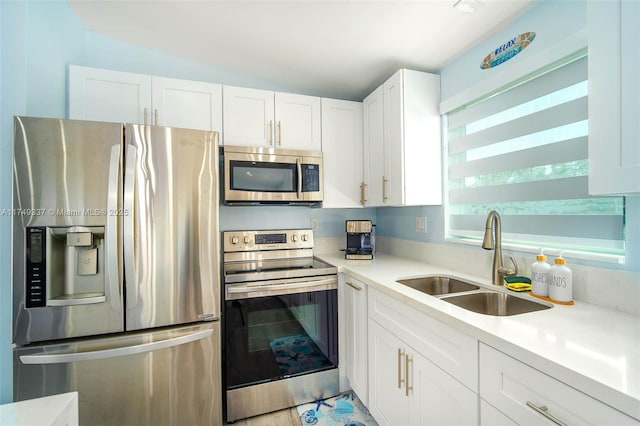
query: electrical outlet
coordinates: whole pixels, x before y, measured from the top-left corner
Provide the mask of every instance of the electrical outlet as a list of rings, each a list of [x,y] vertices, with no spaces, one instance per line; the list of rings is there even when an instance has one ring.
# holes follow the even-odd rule
[[[415,232],[418,233],[427,233],[427,218],[425,217],[416,217],[415,222]]]
[[[319,222],[317,218],[311,218],[311,229],[314,231],[318,231],[319,227]]]

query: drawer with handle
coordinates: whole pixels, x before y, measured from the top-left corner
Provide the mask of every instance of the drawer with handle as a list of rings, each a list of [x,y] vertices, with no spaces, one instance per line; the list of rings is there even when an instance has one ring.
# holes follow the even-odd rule
[[[640,425],[638,421],[548,375],[525,364],[491,347],[481,343],[479,349],[480,397],[518,424],[579,425]]]

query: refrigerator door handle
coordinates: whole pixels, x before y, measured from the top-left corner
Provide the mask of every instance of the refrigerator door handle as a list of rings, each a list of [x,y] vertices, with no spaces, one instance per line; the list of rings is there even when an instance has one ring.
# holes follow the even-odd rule
[[[137,150],[135,146],[129,144],[127,147],[126,160],[126,166],[124,178],[124,210],[127,214],[124,217],[123,242],[125,277],[127,292],[127,306],[132,307],[137,305],[138,292],[136,280],[135,249],[134,230],[135,210],[134,212],[135,200],[135,181],[136,179],[135,170],[137,162]]]
[[[110,157],[107,194],[107,209],[105,245],[106,245],[106,266],[105,270],[107,277],[107,286],[109,293],[110,302],[113,309],[119,310],[121,302],[121,288],[119,274],[118,247],[118,213],[119,177],[121,154],[121,145],[112,145]]]
[[[92,360],[105,359],[151,352],[178,346],[208,338],[213,334],[213,330],[208,329],[177,337],[148,343],[136,345],[95,351],[48,354],[24,355],[18,357],[23,364],[50,364],[67,363]]]

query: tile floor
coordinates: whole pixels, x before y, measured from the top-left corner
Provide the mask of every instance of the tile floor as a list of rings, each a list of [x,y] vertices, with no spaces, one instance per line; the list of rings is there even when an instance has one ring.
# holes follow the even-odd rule
[[[297,409],[295,407],[246,419],[239,420],[231,424],[234,426],[302,426]]]

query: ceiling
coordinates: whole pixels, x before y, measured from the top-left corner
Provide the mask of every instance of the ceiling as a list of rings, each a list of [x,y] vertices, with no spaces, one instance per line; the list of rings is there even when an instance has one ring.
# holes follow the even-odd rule
[[[481,0],[483,5],[473,14],[464,13],[453,7],[455,0],[392,1],[362,1],[298,0],[294,1],[140,0],[69,0],[72,9],[87,26],[100,33],[131,43],[156,49],[217,68],[226,73],[236,73],[266,86],[283,88],[291,92],[346,99],[361,100],[400,67],[436,73],[464,51],[501,30],[531,6],[535,0]]]

